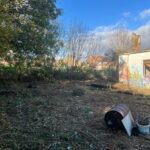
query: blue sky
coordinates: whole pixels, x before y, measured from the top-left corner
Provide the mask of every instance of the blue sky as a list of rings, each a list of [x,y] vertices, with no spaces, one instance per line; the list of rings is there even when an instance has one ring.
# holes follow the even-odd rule
[[[118,23],[126,24],[127,27],[132,30],[137,28],[145,24],[150,20],[150,1],[148,0],[58,0],[56,5],[60,8],[62,8],[64,12],[60,18],[64,23],[66,27],[67,27],[69,23],[75,21],[79,21],[85,24],[90,30],[94,30],[96,28],[100,26],[110,26],[114,25]],[[149,10],[149,11],[144,14],[144,11],[148,10]],[[143,15],[142,17],[142,13],[143,11]]]

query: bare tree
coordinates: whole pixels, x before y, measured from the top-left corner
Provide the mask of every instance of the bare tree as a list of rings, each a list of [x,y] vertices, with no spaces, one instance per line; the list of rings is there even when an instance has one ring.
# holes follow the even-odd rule
[[[102,41],[101,37],[100,37],[93,35],[88,35],[87,38],[85,48],[86,52],[85,50],[85,57],[88,57],[94,55],[100,55],[101,54],[103,49],[103,44],[102,46],[101,39]]]
[[[98,36],[93,34],[89,33],[86,26],[82,23],[78,22],[73,22],[69,27],[67,33],[66,31],[65,43],[65,47],[67,51],[69,65],[76,66],[79,61],[87,59],[89,56],[94,55],[99,55],[102,51],[101,37]]]
[[[76,62],[81,59],[83,54],[84,54],[85,45],[87,36],[87,30],[86,25],[85,27],[82,23],[76,22],[72,23],[69,27],[68,32],[67,30],[66,43],[66,47],[68,55],[68,60],[69,58],[72,66],[76,66]]]
[[[58,28],[59,38],[61,42],[61,50],[60,48],[59,52],[57,56],[62,59],[66,57],[67,56],[66,45],[66,35],[67,35],[63,22],[60,20],[56,20],[56,22],[55,22]]]
[[[131,52],[132,50],[132,40],[131,36],[129,32],[126,28],[122,27],[118,27],[112,32],[111,37],[110,35],[108,42],[109,40],[110,49],[105,53],[105,57],[109,59],[112,63],[112,65],[114,65],[113,69],[117,72],[116,73],[115,77],[118,78],[118,71],[119,67],[118,60],[119,55],[124,53]]]
[[[110,47],[118,54],[126,52],[130,52],[132,49],[132,42],[131,37],[127,29],[123,27],[120,27],[116,28],[112,34],[112,35],[109,40]]]

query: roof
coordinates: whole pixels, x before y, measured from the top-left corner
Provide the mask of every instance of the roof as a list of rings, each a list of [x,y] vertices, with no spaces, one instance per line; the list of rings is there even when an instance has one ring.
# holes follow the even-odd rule
[[[98,55],[94,56],[90,56],[87,58],[87,62],[91,65],[95,65],[100,62],[104,62],[109,60],[106,59],[106,57]]]
[[[131,52],[120,54],[121,55],[125,55],[136,54],[143,53],[150,52],[150,49],[146,49],[146,50],[138,52]]]

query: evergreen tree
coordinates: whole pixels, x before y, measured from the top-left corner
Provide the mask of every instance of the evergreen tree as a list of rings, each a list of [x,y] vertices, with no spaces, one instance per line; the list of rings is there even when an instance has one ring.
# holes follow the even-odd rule
[[[56,1],[54,0],[4,0],[0,0],[0,50],[3,51],[7,52],[11,49],[13,51],[15,62],[18,68],[23,67],[26,63],[27,62],[31,62],[32,59],[38,57],[43,57],[47,58],[48,56],[52,61],[53,59],[53,55],[58,51],[59,45],[59,40],[58,28],[55,23],[56,18],[61,14],[60,8],[59,10],[56,6]]]

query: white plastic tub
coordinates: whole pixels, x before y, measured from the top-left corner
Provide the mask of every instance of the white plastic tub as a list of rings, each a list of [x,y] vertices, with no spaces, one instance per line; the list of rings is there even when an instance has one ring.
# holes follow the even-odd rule
[[[139,132],[140,133],[144,135],[146,135],[150,134],[150,121],[146,121],[148,122],[144,124],[139,123],[139,121],[137,121],[136,124],[138,128]]]

